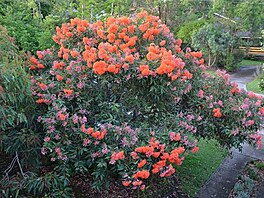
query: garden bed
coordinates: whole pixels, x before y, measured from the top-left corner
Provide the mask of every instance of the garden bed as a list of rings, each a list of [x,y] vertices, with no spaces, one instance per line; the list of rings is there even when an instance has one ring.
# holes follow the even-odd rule
[[[238,181],[234,186],[234,187],[230,194],[229,193],[229,198],[236,198],[240,197],[247,198],[255,198],[256,194],[260,187],[262,182],[264,181],[264,162],[260,160],[253,160],[255,161],[250,161],[245,167],[241,175],[239,176]]]

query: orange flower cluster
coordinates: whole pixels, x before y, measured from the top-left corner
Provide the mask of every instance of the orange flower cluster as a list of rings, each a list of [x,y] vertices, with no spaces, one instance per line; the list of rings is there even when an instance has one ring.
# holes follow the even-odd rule
[[[30,61],[32,65],[30,65],[30,70],[43,69],[46,67],[42,64],[40,63],[39,62],[36,58],[32,56],[30,59]]]
[[[80,126],[82,127],[80,128],[83,133],[90,135],[94,138],[98,140],[102,140],[106,135],[107,133],[106,129],[104,129],[101,131],[95,131],[93,130],[95,129],[90,127],[86,129],[84,124]]]
[[[46,99],[41,99],[43,98],[36,100],[36,103],[39,104],[46,103],[44,104],[49,104],[50,102],[50,100]]]
[[[73,94],[73,90],[69,89],[65,89],[63,90],[66,96],[71,96]]]
[[[202,52],[190,52],[191,55],[196,58],[201,58],[202,56]]]
[[[154,158],[149,160],[145,159],[139,161],[137,165],[138,169],[145,167],[150,167],[150,164],[152,164],[151,168],[151,172],[154,174],[160,173],[160,177],[167,177],[175,173],[176,172],[175,168],[173,168],[172,164],[179,166],[181,165],[183,160],[184,160],[184,157],[180,157],[180,155],[184,153],[185,151],[184,147],[179,147],[175,148],[170,152],[166,152],[166,146],[165,144],[161,144],[156,138],[152,137],[149,142],[149,146],[143,146],[135,148],[135,149],[131,154],[132,158],[136,160],[137,159],[139,159],[141,155],[148,157],[148,158],[152,157]],[[140,186],[143,182],[139,179],[146,179],[150,177],[150,170],[144,169],[140,170],[137,170],[135,174],[133,174],[132,178],[134,179],[133,182],[129,180],[126,180],[121,183],[125,186],[129,186],[131,184],[134,186]],[[175,134],[175,138],[178,142],[180,139],[180,134]],[[195,147],[193,151],[198,151],[198,147]]]
[[[138,179],[139,178],[146,179],[150,176],[150,172],[147,170],[141,170],[143,171],[138,171],[137,173],[133,175],[133,178]]]
[[[217,118],[223,117],[222,116],[222,114],[220,108],[216,108],[211,111],[215,114],[213,116]]]
[[[175,80],[181,76],[181,71],[184,67],[184,63],[182,59],[176,57],[173,53],[175,49],[177,54],[180,50],[181,42],[180,40],[176,43],[166,42],[169,38],[170,30],[164,25],[160,21],[156,16],[148,15],[146,11],[139,13],[135,19],[131,19],[127,17],[122,17],[118,18],[110,17],[104,22],[98,21],[90,25],[87,21],[78,19],[79,18],[72,19],[70,23],[63,24],[61,28],[57,27],[56,30],[56,35],[53,36],[53,40],[61,46],[57,56],[65,61],[54,63],[53,68],[55,69],[63,70],[66,62],[82,58],[87,63],[87,68],[91,68],[94,73],[98,75],[102,75],[108,73],[115,74],[122,73],[122,69],[126,70],[140,71],[134,75],[141,75],[145,77],[151,75],[151,76],[167,74],[172,80]],[[65,43],[76,37],[81,37],[84,33],[88,33],[88,30],[91,35],[82,37],[82,42],[84,50],[70,49],[67,48]],[[184,80],[192,78],[192,76],[186,69],[183,74],[183,78]],[[33,69],[35,69],[37,64],[39,64],[36,59],[32,58]],[[147,50],[139,50],[139,47],[143,42]],[[64,77],[60,76],[56,76],[58,81],[62,81]],[[199,57],[201,56],[198,52],[193,54],[194,56]],[[39,65],[40,69],[45,66]],[[170,48],[165,48],[167,44]],[[66,67],[67,71],[70,68]]]

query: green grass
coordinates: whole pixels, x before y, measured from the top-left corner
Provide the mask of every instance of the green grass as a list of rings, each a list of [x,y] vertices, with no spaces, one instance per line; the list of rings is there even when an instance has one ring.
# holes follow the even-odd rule
[[[261,91],[259,86],[258,85],[260,81],[260,80],[261,79],[257,78],[255,79],[246,85],[248,91],[252,91],[256,93],[264,94],[264,91]]]
[[[264,64],[263,63],[263,61],[258,61],[245,59],[244,60],[243,59],[241,63],[239,63],[239,65],[240,67],[245,66],[256,66]]]
[[[209,178],[217,169],[225,157],[227,156],[228,152],[227,150],[220,147],[215,140],[205,141],[207,140],[199,140],[199,147],[200,149],[198,153],[188,155],[183,162],[182,166],[178,167],[178,172],[181,182],[183,190],[191,197],[194,197],[196,194]]]

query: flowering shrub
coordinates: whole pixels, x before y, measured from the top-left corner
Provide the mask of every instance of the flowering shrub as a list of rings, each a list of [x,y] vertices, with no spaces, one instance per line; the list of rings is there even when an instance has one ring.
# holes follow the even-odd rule
[[[94,179],[94,187],[99,188],[108,181],[108,177],[119,177],[123,185],[135,188],[144,189],[149,177],[168,177],[176,172],[176,167],[182,164],[185,155],[199,151],[195,141],[189,141],[186,135],[190,134],[217,139],[224,145],[233,146],[238,145],[245,140],[254,142],[258,141],[258,136],[254,130],[259,127],[260,119],[257,115],[262,102],[258,100],[258,105],[253,104],[254,99],[248,99],[248,108],[252,109],[249,116],[237,124],[238,130],[236,134],[232,133],[232,120],[231,116],[236,115],[236,119],[244,118],[244,110],[240,112],[241,98],[247,96],[228,83],[216,93],[213,88],[218,82],[225,82],[222,77],[218,78],[204,78],[204,66],[201,52],[182,52],[181,47],[181,40],[176,40],[165,25],[161,23],[157,17],[149,15],[145,12],[141,12],[134,18],[122,17],[118,18],[110,17],[104,22],[99,21],[92,24],[76,18],[56,29],[57,34],[52,38],[57,44],[53,50],[37,51],[37,58],[31,56],[32,89],[37,105],[43,106],[43,113],[38,119],[44,126],[46,131],[42,151],[42,155],[48,155],[57,168],[56,169],[69,176],[79,173],[92,175]],[[234,102],[230,104],[218,100],[234,97]],[[245,129],[249,131],[240,132]],[[249,125],[241,128],[242,125]]]

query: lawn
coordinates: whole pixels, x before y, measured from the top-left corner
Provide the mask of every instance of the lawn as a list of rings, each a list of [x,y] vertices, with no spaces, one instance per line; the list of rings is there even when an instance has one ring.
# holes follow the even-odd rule
[[[263,63],[263,61],[257,61],[253,60],[243,59],[241,63],[239,63],[239,65],[240,67],[245,66],[256,66],[264,64]]]
[[[191,197],[194,197],[196,194],[209,178],[217,169],[225,157],[227,156],[228,152],[227,150],[220,147],[215,140],[205,141],[207,140],[199,140],[199,146],[200,150],[197,153],[187,156],[182,166],[178,167],[178,171],[180,178],[183,190],[186,193]]]
[[[264,94],[264,91],[261,91],[259,86],[258,85],[260,81],[260,78],[257,78],[255,79],[246,85],[248,91],[252,91],[256,93],[263,94]]]

